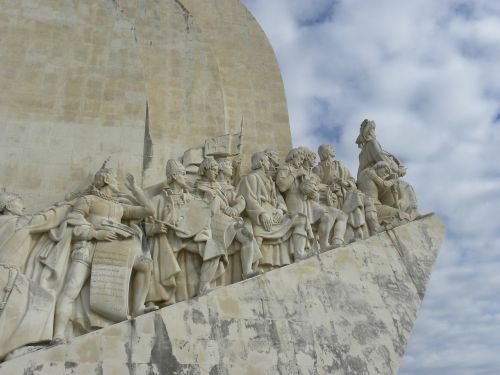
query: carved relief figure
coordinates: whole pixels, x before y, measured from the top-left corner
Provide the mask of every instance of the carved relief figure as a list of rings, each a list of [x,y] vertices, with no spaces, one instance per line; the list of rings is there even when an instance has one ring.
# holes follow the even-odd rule
[[[57,227],[65,217],[70,208],[68,204],[57,205],[37,214],[31,215],[24,214],[24,207],[21,197],[14,193],[2,192],[0,196],[0,334],[0,359],[13,350],[25,345],[47,341],[52,338],[53,320],[54,296],[24,275],[27,261],[35,241],[35,235]]]
[[[320,182],[318,176],[313,172],[316,156],[314,152],[304,147],[300,149],[295,149],[291,150],[286,159],[286,164],[279,169],[277,180],[277,184],[281,191],[286,193],[285,201],[290,212],[300,212],[307,216],[310,224],[314,226],[314,230],[318,236],[320,251],[325,251],[325,250],[343,245],[347,221],[347,215],[340,210],[334,207],[328,207],[319,203],[319,186]]]
[[[211,227],[213,239],[223,244],[229,259],[229,263],[224,276],[224,284],[229,284],[261,274],[257,269],[258,261],[262,256],[257,243],[253,235],[253,230],[250,223],[244,221],[241,215],[245,208],[245,201],[243,197],[237,194],[234,188],[229,182],[232,177],[232,163],[226,159],[215,160],[211,158],[207,158],[200,164],[199,173],[203,180],[198,181],[197,187],[201,194],[210,203],[212,212]],[[225,181],[217,182],[217,176],[223,176]]]
[[[129,304],[129,294],[131,301],[131,314],[136,316],[145,312],[144,302],[149,288],[151,268],[151,260],[148,252],[143,252],[141,246],[141,232],[139,227],[123,224],[122,220],[142,219],[154,213],[153,207],[135,183],[133,176],[128,175],[126,185],[141,206],[122,204],[115,198],[118,191],[118,185],[114,171],[104,166],[95,174],[93,183],[85,194],[77,200],[69,216],[75,224],[72,228],[71,261],[64,286],[57,303],[53,342],[57,344],[64,341],[69,320],[88,330],[128,318]],[[75,305],[77,297],[81,304]],[[90,287],[88,283],[92,272]]]
[[[361,149],[359,157],[358,180],[361,173],[367,168],[372,167],[378,162],[382,161],[387,163],[391,171],[397,178],[396,183],[397,195],[389,194],[379,197],[380,201],[391,206],[398,207],[409,215],[410,219],[413,220],[419,216],[418,206],[414,190],[411,185],[401,179],[406,173],[406,169],[396,157],[383,149],[377,140],[375,132],[376,126],[375,122],[365,119],[360,126],[360,133],[356,142]]]
[[[264,153],[268,156],[270,163],[270,174],[274,181],[275,180],[276,180],[277,175],[280,164],[280,159],[277,151],[273,149],[269,148],[264,150]]]
[[[365,221],[364,202],[364,197],[362,193],[358,191],[355,180],[351,175],[347,167],[343,165],[340,161],[335,160],[335,150],[330,144],[321,144],[318,149],[318,153],[320,160],[314,171],[320,178],[322,184],[326,185],[326,189],[322,192],[322,201],[328,205],[341,209],[348,215],[348,226],[349,230],[347,236],[350,240],[367,238],[369,235],[368,229]]]
[[[251,164],[252,171],[241,179],[237,192],[244,197],[246,203],[245,214],[252,222],[254,234],[264,257],[260,260],[260,264],[265,270],[290,264],[293,259],[297,260],[308,256],[305,250],[308,235],[307,230],[307,217],[302,214],[288,214],[286,205],[279,201],[275,184],[270,175],[270,162],[268,156],[263,152],[258,152],[252,155]]]
[[[166,178],[163,189],[152,200],[155,210],[155,218],[150,220],[146,225],[146,232],[149,237],[153,261],[153,278],[147,298],[148,303],[163,306],[187,299],[197,295],[207,293],[212,287],[213,282],[224,273],[227,260],[223,244],[216,241],[212,238],[211,227],[211,206],[201,199],[191,194],[185,179],[185,168],[179,161],[172,159],[167,162],[166,169]]]
[[[398,178],[393,174],[389,162],[381,161],[376,163],[373,167],[366,168],[359,174],[357,183],[359,188],[373,204],[379,222],[386,227],[392,227],[410,221],[410,216],[396,207],[382,203],[379,197],[389,195],[397,196],[398,193],[397,188]]]

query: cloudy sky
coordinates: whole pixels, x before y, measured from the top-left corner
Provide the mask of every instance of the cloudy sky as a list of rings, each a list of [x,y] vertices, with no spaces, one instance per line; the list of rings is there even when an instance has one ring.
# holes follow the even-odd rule
[[[384,148],[400,157],[408,167],[407,181],[415,187],[422,212],[435,211],[445,222],[448,229],[447,239],[441,251],[410,342],[400,370],[400,374],[500,374],[500,0],[243,0],[262,26],[274,47],[284,78],[293,137],[297,146],[299,139],[312,148],[327,138],[336,147],[338,158],[356,172],[358,150],[354,142],[363,118],[376,119],[378,137]]]

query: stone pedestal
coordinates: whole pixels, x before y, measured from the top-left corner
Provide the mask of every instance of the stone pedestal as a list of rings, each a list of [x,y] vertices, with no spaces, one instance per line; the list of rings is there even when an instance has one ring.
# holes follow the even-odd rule
[[[410,336],[445,230],[441,221],[433,214],[418,220],[355,243],[233,285],[216,289],[208,295],[179,303],[155,312],[71,340],[68,344],[42,350],[13,359],[0,365],[0,374],[178,374],[385,374],[396,373]]]

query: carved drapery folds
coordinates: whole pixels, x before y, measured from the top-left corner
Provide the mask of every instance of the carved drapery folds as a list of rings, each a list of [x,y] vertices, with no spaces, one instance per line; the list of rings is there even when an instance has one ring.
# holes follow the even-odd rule
[[[69,194],[65,200],[40,213],[26,216],[21,197],[8,191],[0,194],[0,359],[22,352],[22,347],[61,343],[67,339],[208,292],[214,287],[228,285],[305,258],[322,251],[333,249],[415,219],[420,216],[413,188],[401,179],[407,170],[396,157],[383,149],[376,139],[374,121],[364,120],[356,142],[360,148],[359,167],[356,180],[342,163],[335,159],[335,149],[330,145],[320,145],[318,151],[320,161],[316,163],[316,153],[304,147],[292,149],[283,162],[273,149],[264,149],[251,157],[251,171],[241,176],[238,136],[217,137],[217,142],[206,141],[205,148],[189,149],[180,159],[167,161],[165,180],[142,190],[130,174],[125,183],[128,193],[121,192],[114,171],[105,165],[95,173],[93,182],[85,191]]]

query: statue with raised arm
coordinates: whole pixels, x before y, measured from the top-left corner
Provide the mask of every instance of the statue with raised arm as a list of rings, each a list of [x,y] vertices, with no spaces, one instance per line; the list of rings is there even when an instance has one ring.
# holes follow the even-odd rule
[[[280,167],[276,181],[278,187],[281,192],[285,194],[285,201],[289,211],[293,213],[301,213],[307,217],[310,225],[314,226],[314,231],[317,233],[320,252],[343,245],[347,221],[347,215],[340,210],[334,207],[328,207],[319,203],[319,178],[312,170],[314,166],[316,157],[315,153],[304,147],[301,148],[292,149],[287,156],[284,165]]]
[[[406,167],[400,162],[398,158],[383,149],[377,140],[375,132],[376,126],[375,122],[370,120],[365,119],[360,126],[360,133],[356,140],[357,145],[361,149],[359,157],[358,179],[363,171],[368,168],[372,167],[377,163],[382,161],[387,163],[392,175],[396,177],[395,185],[397,194],[387,193],[383,196],[379,196],[379,200],[386,205],[395,207],[408,214],[411,221],[419,216],[418,205],[413,187],[401,179],[406,173]]]
[[[178,160],[170,159],[166,165],[166,179],[163,183],[163,188],[152,200],[155,210],[155,217],[146,223],[146,232],[148,236],[153,260],[153,277],[147,299],[148,303],[153,305],[164,306],[209,292],[214,285],[216,280],[224,273],[227,262],[226,253],[223,244],[213,239],[211,231],[211,207],[206,201],[190,193],[191,188],[186,184],[185,176],[186,172],[184,167]]]
[[[127,319],[131,316],[137,316],[147,311],[145,301],[149,286],[152,262],[148,251],[144,251],[141,244],[142,234],[140,227],[132,222],[123,222],[127,220],[139,220],[154,214],[154,210],[150,202],[136,184],[132,175],[128,175],[126,186],[132,193],[135,200],[140,205],[124,204],[118,197],[119,190],[115,172],[104,165],[94,176],[93,184],[76,201],[68,218],[72,224],[71,259],[64,286],[56,304],[53,344],[61,343],[75,331],[75,324],[83,332]],[[71,319],[73,332],[67,335],[68,324]]]
[[[290,264],[294,259],[298,260],[308,256],[305,250],[308,237],[307,224],[307,217],[300,213],[289,213],[285,204],[278,199],[275,183],[270,175],[270,162],[268,157],[263,151],[252,154],[251,164],[252,170],[248,175],[243,176],[238,187],[238,193],[244,197],[246,203],[245,214],[251,221],[254,233],[263,256],[259,263],[261,267],[266,270]]]
[[[6,192],[0,192],[0,360],[4,358],[8,353],[24,345],[49,341],[52,337],[53,321],[54,296],[32,280],[24,275],[28,259],[37,235],[57,227],[65,217],[70,208],[70,204],[61,204],[36,214],[28,215],[24,213],[24,205],[20,196],[14,193]]]

